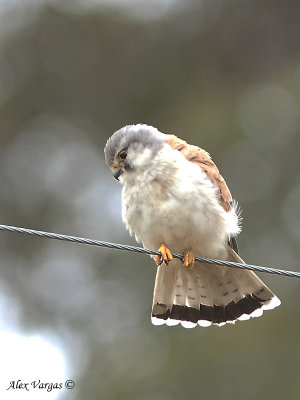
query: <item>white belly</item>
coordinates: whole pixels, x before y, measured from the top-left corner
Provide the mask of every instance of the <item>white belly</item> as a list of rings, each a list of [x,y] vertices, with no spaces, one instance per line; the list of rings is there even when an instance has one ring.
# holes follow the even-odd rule
[[[185,250],[192,249],[196,255],[207,257],[220,257],[225,250],[226,241],[231,234],[230,229],[238,229],[238,221],[234,211],[227,213],[219,203],[217,191],[200,167],[180,157],[177,161],[172,160],[172,164],[155,163],[161,167],[155,171],[152,167],[145,171],[131,172],[128,178],[124,177],[123,200],[123,218],[129,230],[135,234],[137,240],[142,242],[145,248],[158,249],[163,242],[171,251],[181,253]],[[177,167],[169,170],[170,166],[174,166],[174,161]]]

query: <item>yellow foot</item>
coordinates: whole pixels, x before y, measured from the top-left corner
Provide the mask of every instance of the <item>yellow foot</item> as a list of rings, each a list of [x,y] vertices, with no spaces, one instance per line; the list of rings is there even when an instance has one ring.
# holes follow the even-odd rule
[[[187,268],[192,269],[194,266],[195,257],[193,251],[191,250],[187,250],[184,252],[183,265]]]
[[[169,265],[169,263],[173,258],[173,257],[170,250],[169,249],[165,244],[162,244],[158,250],[161,254],[161,255],[156,256],[156,263],[158,266],[162,264],[162,262],[165,262],[166,265]]]

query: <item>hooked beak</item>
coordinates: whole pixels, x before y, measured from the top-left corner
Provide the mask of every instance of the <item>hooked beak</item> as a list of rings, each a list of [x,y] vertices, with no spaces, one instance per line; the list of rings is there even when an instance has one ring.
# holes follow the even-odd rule
[[[120,169],[116,170],[113,174],[114,178],[117,180],[119,180],[120,175],[123,173],[122,169]]]

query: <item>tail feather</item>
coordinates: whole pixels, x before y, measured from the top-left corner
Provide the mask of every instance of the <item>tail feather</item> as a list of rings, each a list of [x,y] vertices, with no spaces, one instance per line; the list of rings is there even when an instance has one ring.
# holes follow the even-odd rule
[[[152,311],[152,322],[156,325],[166,324],[171,325],[176,325],[180,323],[185,327],[190,328],[197,325],[206,326],[213,324],[221,326],[227,323],[233,323],[237,320],[245,320],[251,317],[260,317],[264,311],[280,306],[280,301],[266,285],[251,271],[196,262],[192,270],[186,269],[178,259],[173,259],[169,266],[162,264],[158,268],[155,284]],[[244,263],[242,259],[229,247],[227,260]]]
[[[163,263],[158,267],[155,282],[155,287],[153,299],[152,316],[153,316],[152,321],[155,325],[160,325],[164,323],[169,317],[173,306],[175,293],[175,286],[177,278],[177,269],[170,268]]]

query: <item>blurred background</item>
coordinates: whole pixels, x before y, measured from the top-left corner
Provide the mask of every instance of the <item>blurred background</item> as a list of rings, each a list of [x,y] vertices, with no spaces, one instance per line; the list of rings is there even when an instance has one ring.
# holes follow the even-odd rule
[[[126,231],[121,220],[121,186],[113,178],[104,161],[103,148],[108,137],[125,124],[141,122],[153,125],[166,133],[172,133],[209,151],[243,210],[243,231],[239,238],[240,253],[246,262],[300,271],[300,209],[299,135],[300,131],[300,8],[298,0],[226,0],[175,0],[121,1],[71,0],[43,1],[0,0],[0,223],[130,244],[135,243]],[[30,398],[71,399],[177,400],[182,399],[273,399],[298,400],[300,396],[299,371],[300,302],[299,283],[296,279],[259,275],[282,300],[282,306],[260,318],[230,326],[192,329],[151,326],[150,317],[155,267],[150,257],[0,232],[0,304],[1,398],[25,398],[27,394],[5,389],[12,380],[54,382],[74,379],[74,390],[30,391]]]

